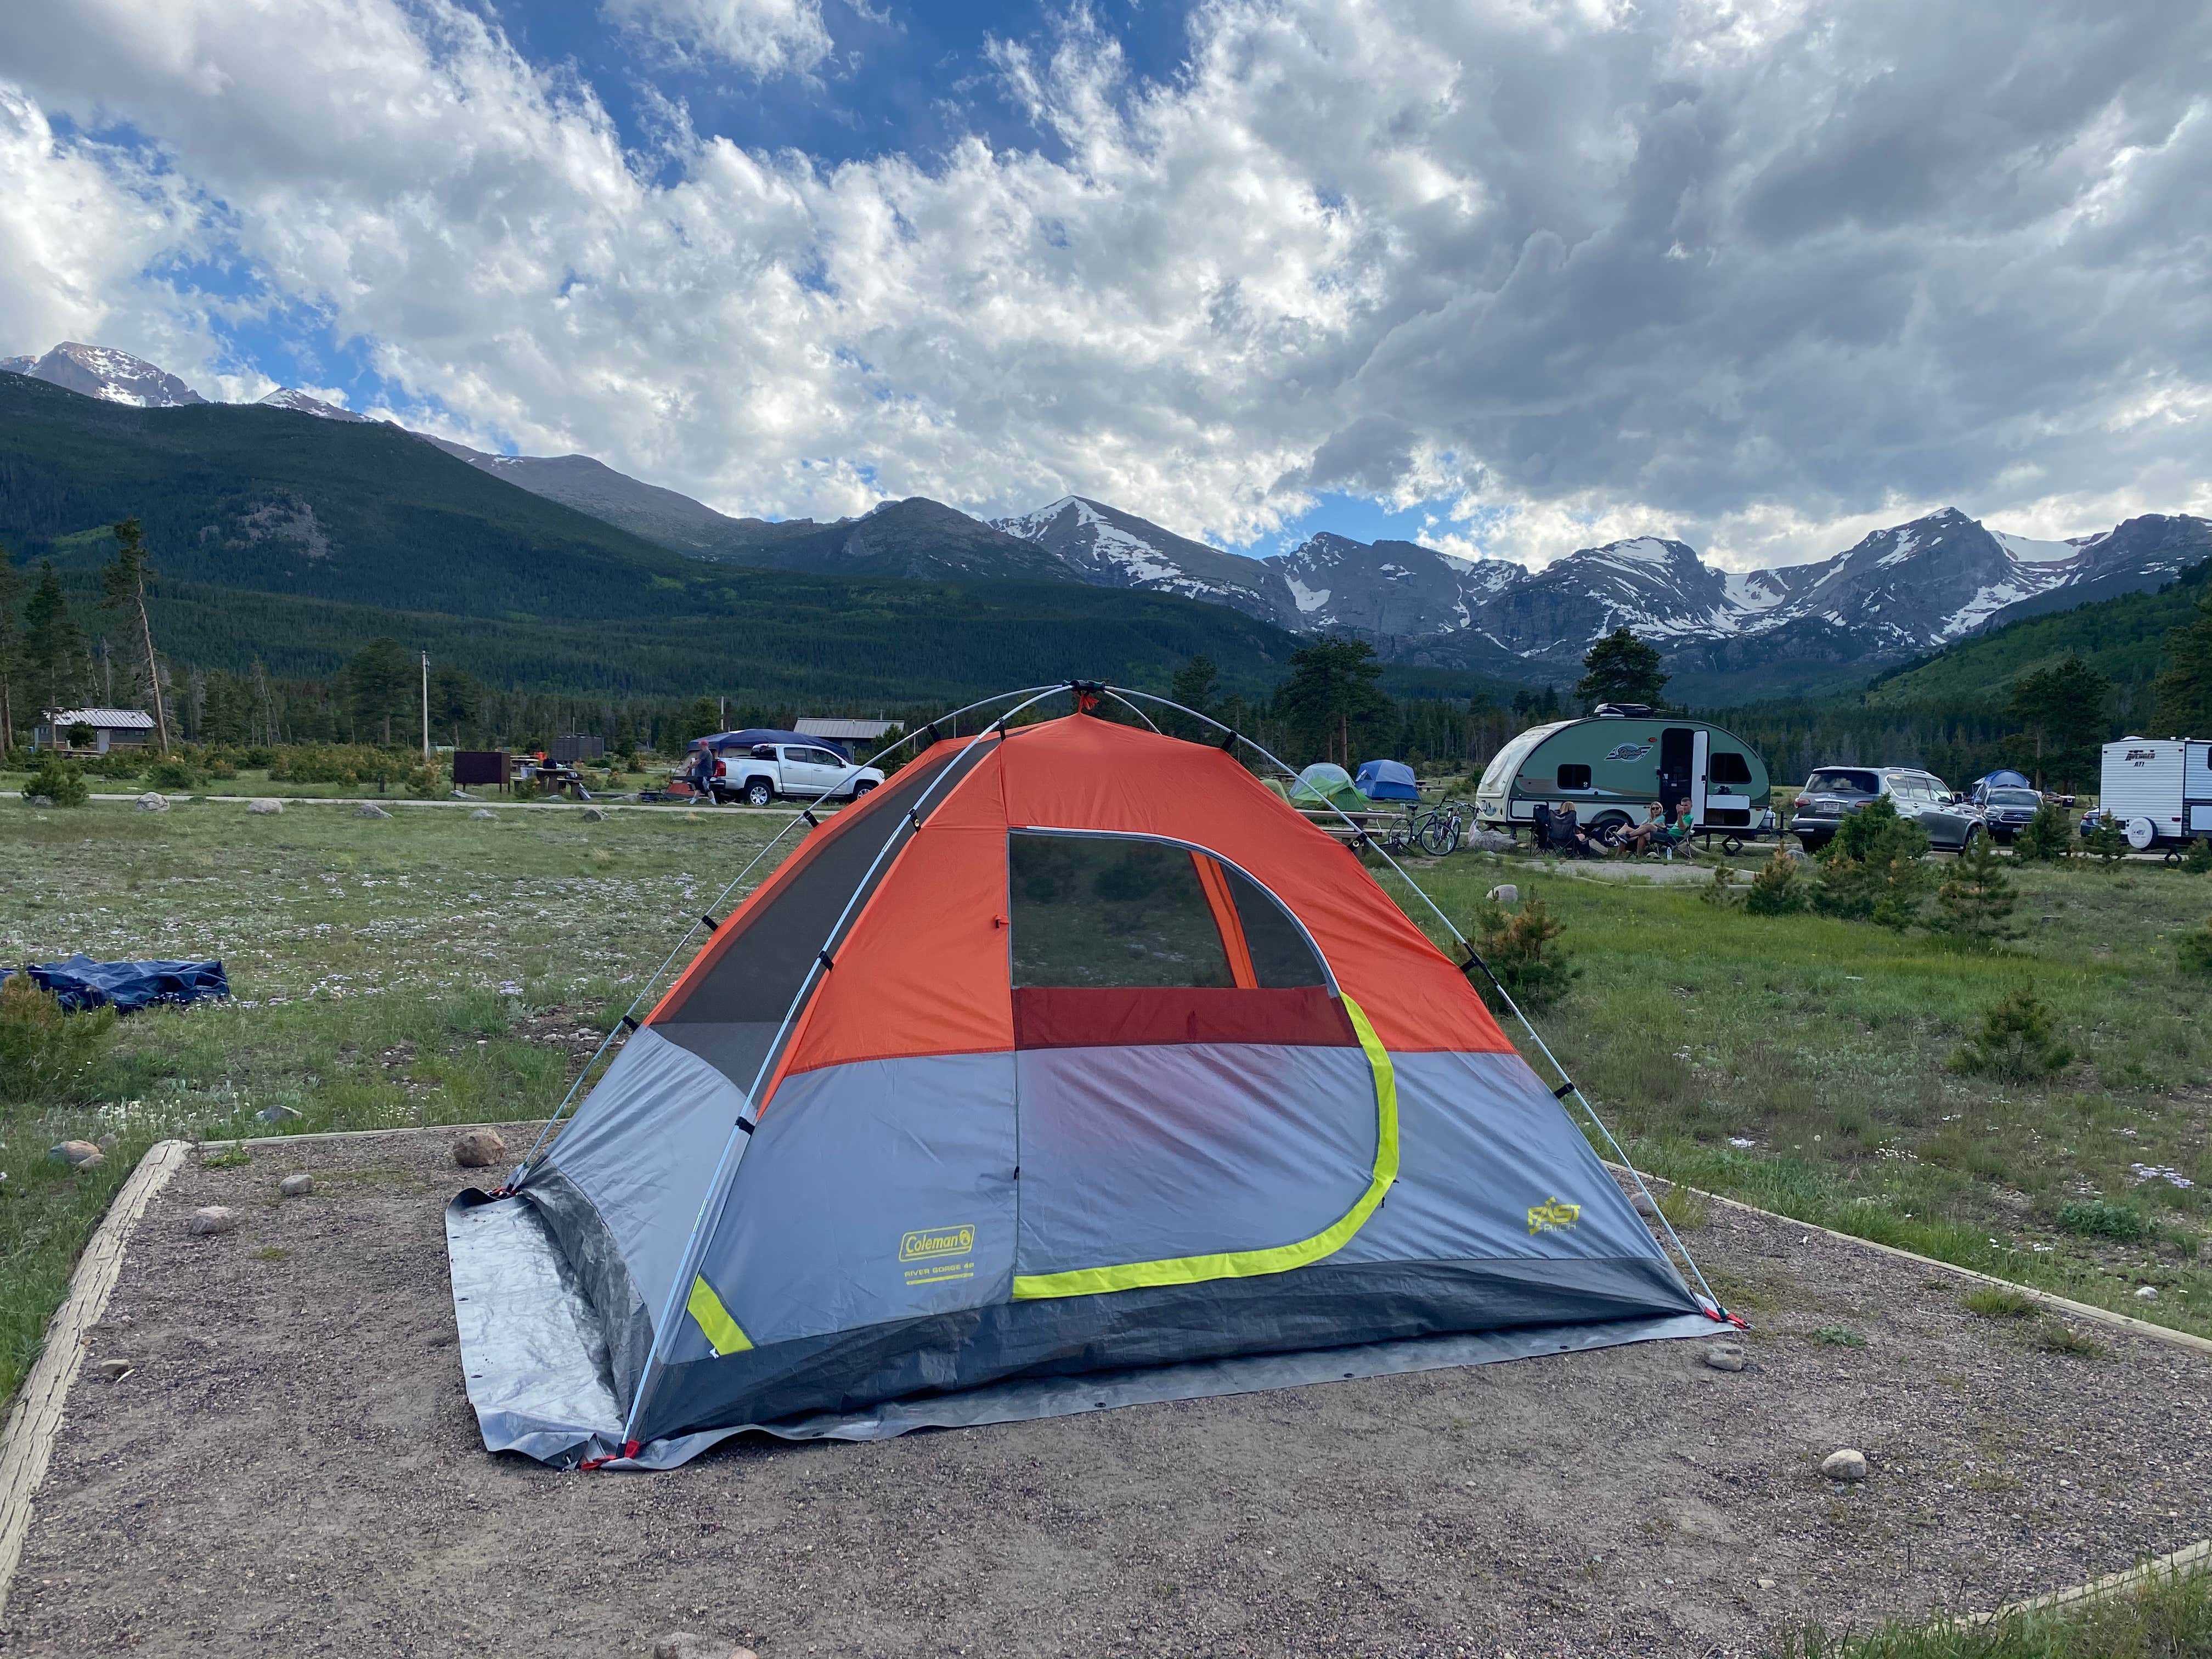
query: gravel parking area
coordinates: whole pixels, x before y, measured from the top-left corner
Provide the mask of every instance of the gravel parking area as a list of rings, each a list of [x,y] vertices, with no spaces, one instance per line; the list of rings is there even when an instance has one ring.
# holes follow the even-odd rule
[[[247,1166],[184,1169],[147,1212],[73,1393],[9,1601],[0,1653],[646,1655],[671,1630],[711,1631],[781,1655],[1378,1656],[1753,1653],[1785,1626],[1982,1607],[2086,1579],[2212,1534],[2212,1356],[2100,1330],[2094,1353],[2068,1352],[2057,1321],[1969,1315],[1960,1277],[1720,1206],[1692,1241],[1717,1284],[1754,1323],[1741,1372],[1706,1367],[1702,1342],[1679,1341],[852,1445],[744,1441],[668,1474],[560,1474],[483,1452],[460,1383],[444,1255],[441,1205],[461,1185],[447,1131],[259,1149]],[[1852,1486],[1820,1478],[1820,1459],[1846,1445],[1867,1453],[1872,1476]],[[235,1232],[188,1236],[193,1207],[220,1202],[245,1213]],[[280,1178],[313,1170],[313,1194],[280,1200]],[[118,1358],[137,1367],[113,1382],[95,1369]]]

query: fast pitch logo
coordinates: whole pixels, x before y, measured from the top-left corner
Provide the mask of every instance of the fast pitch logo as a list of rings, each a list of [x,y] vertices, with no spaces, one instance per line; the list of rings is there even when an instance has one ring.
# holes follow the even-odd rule
[[[1581,1211],[1580,1205],[1564,1202],[1553,1195],[1541,1205],[1529,1207],[1526,1212],[1529,1234],[1533,1236],[1548,1231],[1572,1229],[1578,1221]]]
[[[902,1235],[898,1259],[905,1266],[903,1278],[910,1287],[974,1278],[975,1264],[972,1255],[977,1231],[973,1224],[911,1231]]]

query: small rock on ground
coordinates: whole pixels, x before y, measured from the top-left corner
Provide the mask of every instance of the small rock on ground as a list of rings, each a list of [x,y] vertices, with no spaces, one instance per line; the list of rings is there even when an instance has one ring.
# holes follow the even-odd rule
[[[1640,1188],[1631,1196],[1631,1202],[1637,1213],[1647,1218],[1656,1218],[1661,1214],[1654,1200]]]
[[[55,806],[52,798],[40,794],[35,794],[27,798],[27,805],[34,809],[47,809]]]
[[[581,815],[583,821],[595,823],[606,821],[607,814],[603,811],[596,807],[586,807]]]
[[[363,819],[389,819],[392,815],[388,811],[374,802],[363,802],[356,807],[354,816]]]
[[[653,1651],[655,1659],[757,1659],[752,1649],[742,1647],[728,1638],[687,1632],[677,1632],[657,1638]]]
[[[143,812],[164,812],[169,810],[170,804],[165,797],[159,793],[149,791],[137,797],[135,805],[137,810]]]
[[[196,1209],[187,1222],[187,1231],[193,1235],[204,1236],[229,1232],[238,1227],[240,1218],[237,1212],[227,1206],[210,1206]]]
[[[140,1362],[132,1359],[118,1358],[106,1358],[94,1363],[91,1368],[94,1374],[110,1381],[118,1380],[138,1368]]]
[[[1869,1466],[1863,1453],[1854,1449],[1842,1449],[1832,1453],[1821,1462],[1820,1474],[1832,1480],[1844,1481],[1862,1481],[1868,1478]]]
[[[1703,1356],[1705,1364],[1712,1369],[1737,1373],[1745,1369],[1747,1361],[1741,1346],[1731,1343],[1709,1345]]]
[[[1517,903],[1520,898],[1517,884],[1502,884],[1491,889],[1486,896],[1490,901],[1502,905]]]
[[[2133,1294],[2137,1300],[2154,1301],[2159,1298],[2160,1292],[2155,1285],[2145,1285],[2137,1289]]]
[[[483,1168],[496,1164],[504,1158],[506,1151],[504,1141],[494,1130],[475,1129],[465,1132],[456,1139],[453,1148],[454,1163],[464,1168]]]
[[[71,1139],[58,1144],[50,1150],[50,1158],[68,1164],[73,1167],[81,1167],[89,1164],[96,1168],[104,1159],[100,1148],[93,1143],[82,1140]]]
[[[246,810],[251,815],[280,815],[283,810],[283,802],[273,799],[258,799],[250,802]]]
[[[278,1189],[281,1196],[287,1198],[302,1197],[312,1194],[314,1189],[315,1181],[313,1173],[301,1172],[286,1176],[280,1182]]]
[[[469,816],[471,820],[495,821],[496,814],[485,808],[477,808]]]

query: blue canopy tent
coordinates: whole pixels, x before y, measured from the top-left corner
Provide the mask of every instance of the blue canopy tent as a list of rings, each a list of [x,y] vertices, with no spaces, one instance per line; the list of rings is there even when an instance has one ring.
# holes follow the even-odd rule
[[[1416,801],[1419,798],[1414,774],[1407,764],[1388,759],[1376,759],[1361,763],[1354,780],[1359,791],[1371,800]]]
[[[2034,786],[2031,779],[2016,770],[2001,768],[1994,770],[1976,780],[1967,791],[1971,800],[1978,805],[1987,805],[1990,790],[1997,788],[2033,789]]]

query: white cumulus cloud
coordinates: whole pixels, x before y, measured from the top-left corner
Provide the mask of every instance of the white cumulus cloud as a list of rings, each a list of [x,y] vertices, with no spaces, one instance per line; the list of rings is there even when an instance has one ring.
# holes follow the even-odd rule
[[[1675,533],[1738,567],[1829,554],[1902,507],[1953,504],[2043,534],[2101,527],[2061,515],[2202,506],[2212,302],[2199,181],[2212,172],[2212,22],[2201,5],[1943,7],[1856,0],[1816,7],[1726,0],[1547,8],[1492,0],[1202,0],[1173,79],[1134,81],[1112,36],[1079,10],[1049,41],[997,43],[988,65],[1036,140],[830,163],[695,131],[677,106],[648,138],[626,134],[574,71],[527,61],[490,21],[450,0],[306,0],[251,9],[223,0],[81,0],[1,11],[0,210],[32,225],[35,257],[0,275],[0,322],[22,350],[73,332],[221,368],[210,319],[263,307],[364,345],[407,414],[473,441],[587,453],[736,513],[836,514],[916,492],[984,513],[1018,510],[1074,490],[1191,532],[1238,542],[1275,529],[1332,489],[1433,507],[1440,545],[1534,561],[1621,534]],[[818,8],[797,0],[613,0],[624,25],[763,74],[806,70],[830,48]],[[254,299],[210,300],[184,272],[210,256],[252,271]],[[51,227],[81,211],[89,231],[72,246]]]

